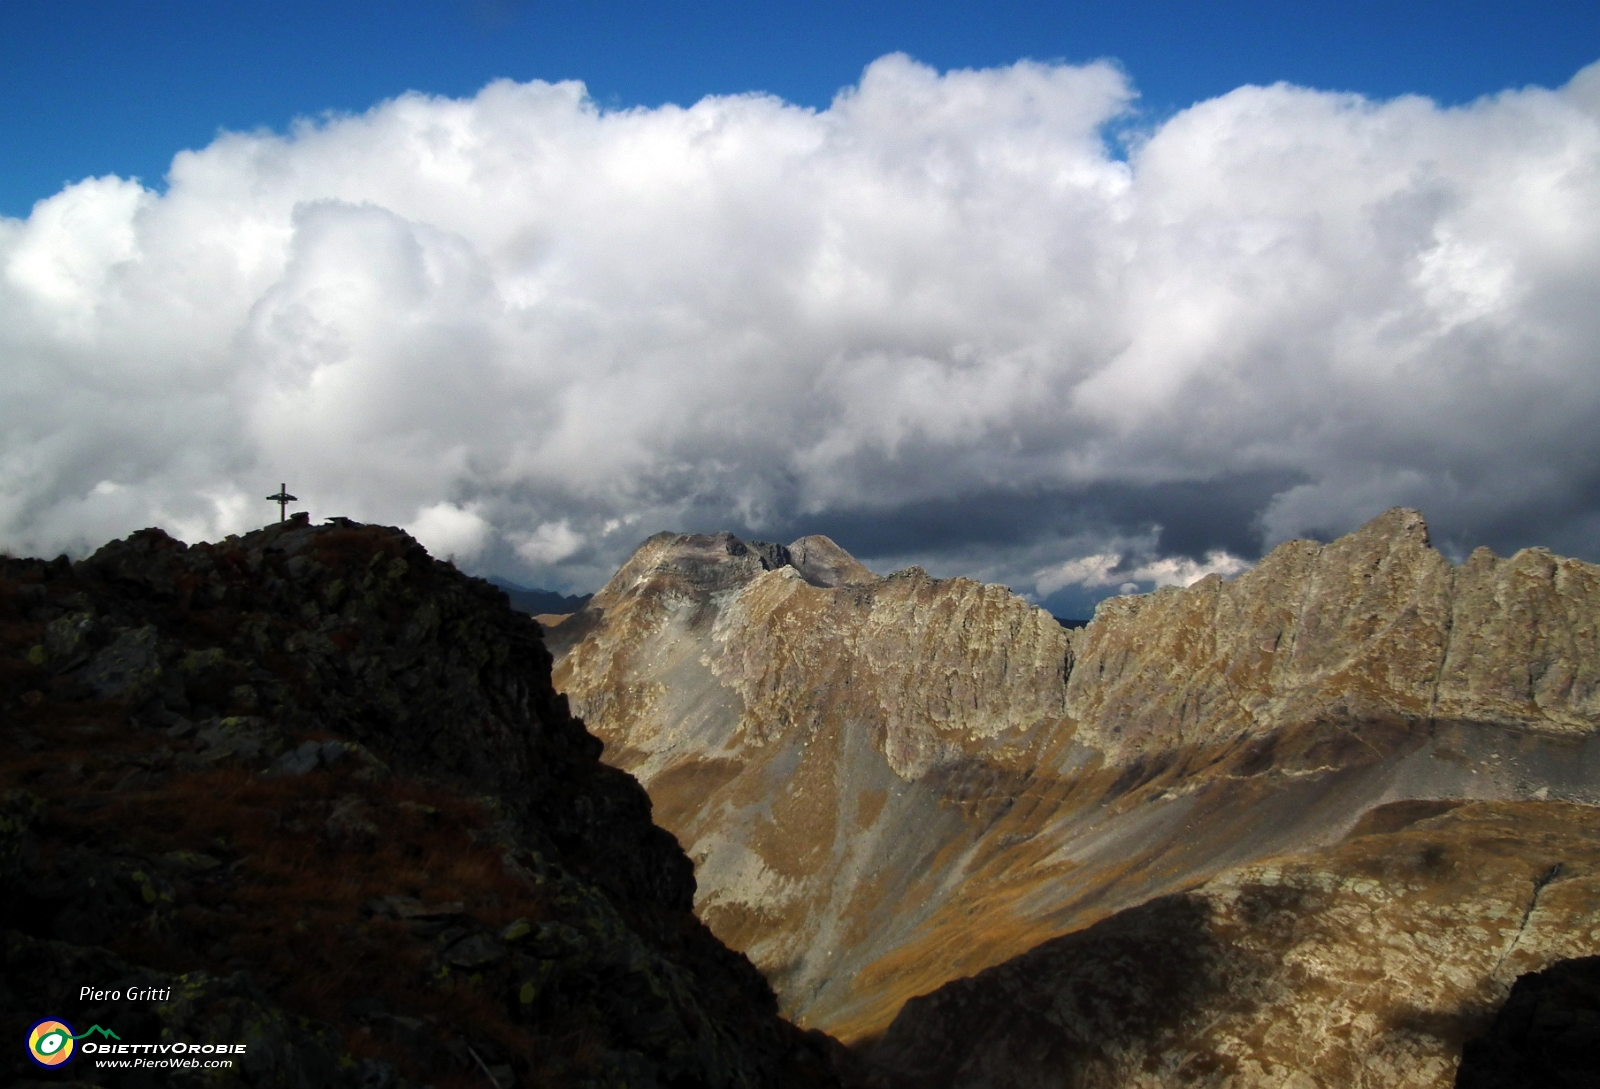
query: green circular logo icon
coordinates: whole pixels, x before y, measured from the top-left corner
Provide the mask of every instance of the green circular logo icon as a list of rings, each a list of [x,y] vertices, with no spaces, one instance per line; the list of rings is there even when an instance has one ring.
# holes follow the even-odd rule
[[[28,1049],[30,1057],[38,1064],[48,1067],[56,1067],[65,1064],[73,1054],[75,1047],[73,1030],[65,1022],[55,1019],[46,1019],[37,1023],[28,1033]]]

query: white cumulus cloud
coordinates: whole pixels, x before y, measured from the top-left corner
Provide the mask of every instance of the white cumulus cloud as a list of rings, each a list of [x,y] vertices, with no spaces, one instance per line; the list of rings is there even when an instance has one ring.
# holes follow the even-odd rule
[[[1120,593],[1131,593],[1143,588],[1186,587],[1213,573],[1227,579],[1246,570],[1252,565],[1245,560],[1220,550],[1212,550],[1201,562],[1180,555],[1151,559],[1130,568],[1123,568],[1124,556],[1119,553],[1098,553],[1064,562],[1035,572],[1033,581],[1038,594],[1046,597],[1068,587],[1076,586],[1091,590],[1116,585]]]
[[[1047,596],[1069,586],[1080,586],[1091,589],[1110,585],[1118,581],[1109,574],[1121,563],[1122,557],[1117,553],[1097,553],[1077,558],[1037,571],[1034,576],[1034,585],[1040,595]]]
[[[492,533],[492,526],[474,510],[463,508],[447,501],[419,510],[416,520],[403,527],[435,556],[469,562],[480,556]]]
[[[541,566],[557,563],[578,551],[585,543],[584,537],[572,529],[566,521],[542,524],[531,533],[514,535],[516,553],[532,565]]]
[[[1115,67],[1032,64],[945,73],[890,55],[820,112],[759,95],[712,97],[686,108],[601,110],[577,83],[493,83],[467,100],[408,94],[360,114],[297,124],[288,134],[231,134],[175,157],[164,194],[115,177],[84,180],[39,203],[26,220],[0,219],[0,547],[33,553],[83,549],[148,523],[211,538],[270,519],[264,496],[284,479],[312,512],[401,524],[478,566],[591,589],[640,537],[662,527],[767,530],[914,522],[904,512],[1042,496],[1116,512],[1177,487],[1235,496],[1183,549],[1100,570],[1109,547],[1045,558],[1024,526],[994,572],[1027,585],[1176,584],[1291,534],[1343,531],[1394,502],[1420,506],[1449,540],[1543,543],[1600,559],[1600,65],[1558,89],[1518,89],[1449,109],[1415,97],[1384,102],[1288,86],[1244,87],[1145,128],[1120,158],[1104,138],[1108,123],[1127,121],[1135,92]],[[1159,511],[1105,527],[1104,541],[1178,521]],[[951,516],[954,551],[982,541],[987,519]]]

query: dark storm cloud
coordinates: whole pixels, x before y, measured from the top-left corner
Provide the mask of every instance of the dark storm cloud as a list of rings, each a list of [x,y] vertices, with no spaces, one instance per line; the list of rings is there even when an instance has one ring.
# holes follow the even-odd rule
[[[834,511],[759,527],[742,527],[748,532],[764,532],[785,540],[809,533],[827,534],[862,557],[888,557],[971,547],[1006,549],[1098,533],[1131,538],[1159,531],[1161,554],[1199,558],[1217,549],[1254,560],[1260,551],[1261,531],[1252,521],[1275,495],[1302,481],[1298,476],[1258,473],[1220,481],[1178,481],[1136,487],[1107,483],[1023,494],[997,490],[968,498],[929,499],[883,510]],[[725,515],[707,512],[700,518],[714,520]]]

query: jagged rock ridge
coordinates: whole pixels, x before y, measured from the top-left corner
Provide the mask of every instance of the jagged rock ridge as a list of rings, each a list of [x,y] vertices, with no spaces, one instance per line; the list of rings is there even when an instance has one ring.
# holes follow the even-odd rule
[[[1213,742],[1244,731],[1261,734],[1312,721],[1461,721],[1509,726],[1552,735],[1587,736],[1600,718],[1600,569],[1533,548],[1502,561],[1480,547],[1457,569],[1429,545],[1425,523],[1415,511],[1396,509],[1327,546],[1301,540],[1282,545],[1231,583],[1212,575],[1189,588],[1108,600],[1078,642],[1067,701],[1085,742],[1120,759],[1157,744]]]
[[[501,592],[433,560],[403,532],[342,522],[313,528],[302,518],[239,538],[189,548],[153,529],[108,545],[84,562],[0,559],[0,1029],[16,1040],[43,1014],[106,1026],[132,1041],[239,1041],[251,1046],[238,1083],[255,1086],[468,1084],[797,1086],[831,1084],[825,1043],[778,1020],[771,991],[746,960],[719,945],[692,915],[693,871],[672,838],[651,824],[649,799],[632,779],[597,762],[600,747],[553,689],[538,625],[509,609]],[[77,986],[170,988],[171,1001],[130,1006],[79,1001]],[[30,1075],[20,1047],[3,1060],[9,1082]],[[82,1062],[72,1073],[93,1082],[104,1076]]]
[[[659,536],[646,543],[587,607],[552,634],[557,683],[608,747],[606,759],[637,774],[697,865],[699,910],[716,933],[758,963],[798,1019],[858,1042],[882,1033],[907,999],[1018,956],[1044,942],[1245,865],[1336,843],[1373,806],[1406,799],[1463,798],[1600,802],[1600,744],[1596,743],[1600,586],[1596,567],[1531,549],[1501,561],[1482,549],[1456,568],[1430,547],[1420,515],[1399,509],[1328,545],[1291,541],[1239,578],[1106,602],[1088,627],[1070,632],[1003,588],[929,577],[916,569],[881,578],[854,572],[835,586],[808,574],[778,549],[723,536]]]

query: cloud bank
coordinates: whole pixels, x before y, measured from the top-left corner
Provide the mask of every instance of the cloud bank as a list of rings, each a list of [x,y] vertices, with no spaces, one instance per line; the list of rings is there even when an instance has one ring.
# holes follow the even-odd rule
[[[1341,532],[1395,503],[1421,507],[1447,547],[1545,545],[1600,560],[1600,63],[1559,89],[1523,88],[1448,110],[1416,97],[1384,102],[1287,86],[1245,87],[1140,128],[1130,81],[1115,67],[1036,64],[940,74],[898,54],[878,60],[824,112],[759,95],[708,98],[688,108],[601,110],[577,83],[493,83],[466,101],[407,94],[359,115],[300,122],[288,134],[230,134],[175,157],[164,195],[115,176],[82,181],[39,203],[27,220],[0,219],[0,545],[20,554],[77,551],[150,523],[194,541],[251,528],[277,513],[263,498],[283,479],[313,513],[401,524],[466,566],[565,589],[593,589],[637,541],[661,528],[728,529],[773,537],[828,531],[854,552],[996,577],[1037,595],[1170,583],[1234,569],[1279,539]],[[1106,132],[1132,124],[1125,156]]]

